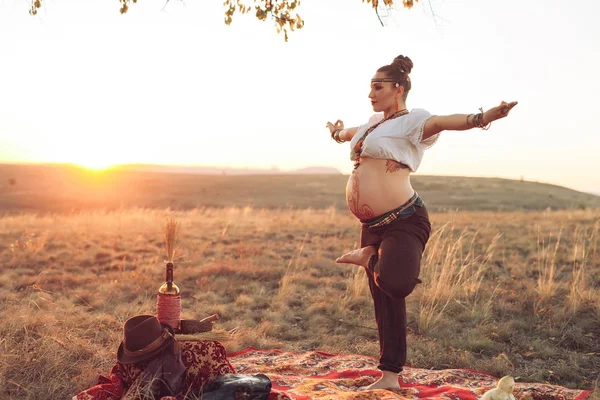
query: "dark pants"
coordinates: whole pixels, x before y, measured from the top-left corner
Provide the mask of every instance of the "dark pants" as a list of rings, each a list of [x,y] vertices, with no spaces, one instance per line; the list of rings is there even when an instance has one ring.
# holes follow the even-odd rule
[[[411,293],[417,284],[421,282],[419,278],[421,257],[430,235],[431,229],[428,213],[423,203],[419,200],[398,219],[385,226],[369,228],[364,222],[361,229],[361,247],[372,245],[378,249],[377,253],[370,258],[367,272],[371,293],[373,298],[380,345],[380,359],[378,369],[399,373],[406,362],[407,351],[406,336],[406,310],[405,297]]]

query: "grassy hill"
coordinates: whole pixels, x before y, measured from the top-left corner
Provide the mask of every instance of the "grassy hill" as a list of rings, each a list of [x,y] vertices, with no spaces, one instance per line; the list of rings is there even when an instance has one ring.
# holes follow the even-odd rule
[[[115,169],[101,172],[95,172],[68,165],[0,165],[0,213],[25,212],[65,212],[96,208],[113,209],[123,207],[190,209],[200,207],[254,206],[260,208],[325,208],[334,206],[340,209],[346,209],[344,192],[348,175],[291,175],[287,174],[259,175],[211,175],[184,173],[150,172]],[[600,197],[549,184],[493,178],[426,176],[412,176],[412,184],[425,200],[430,211],[498,211],[600,208]]]

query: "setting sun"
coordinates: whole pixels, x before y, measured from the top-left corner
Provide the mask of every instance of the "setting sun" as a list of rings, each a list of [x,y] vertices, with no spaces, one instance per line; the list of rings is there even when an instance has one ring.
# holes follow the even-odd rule
[[[114,166],[115,166],[115,164],[110,162],[105,162],[101,160],[88,160],[90,161],[76,162],[75,164],[87,169],[96,171],[100,171],[108,169]]]
[[[104,142],[95,142],[92,146],[88,145],[72,144],[59,147],[55,147],[53,162],[73,164],[89,170],[100,171],[108,169],[122,163],[125,159],[123,154],[116,149],[111,149],[109,140]]]

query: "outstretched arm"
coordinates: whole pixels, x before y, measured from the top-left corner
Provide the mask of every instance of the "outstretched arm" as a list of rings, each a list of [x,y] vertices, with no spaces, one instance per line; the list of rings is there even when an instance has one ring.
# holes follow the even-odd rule
[[[328,128],[333,139],[339,142],[346,142],[351,141],[355,134],[356,134],[360,127],[356,127],[344,128],[344,124],[341,120],[337,120],[335,124],[328,122],[326,126]],[[375,114],[369,119],[369,123],[379,122],[384,116],[381,114]]]
[[[492,122],[498,119],[506,117],[510,111],[518,102],[507,103],[503,101],[500,105],[478,114],[456,114],[441,116],[434,116],[428,119],[424,127],[422,141],[445,130],[450,130],[459,131],[471,129],[475,127],[484,128]]]

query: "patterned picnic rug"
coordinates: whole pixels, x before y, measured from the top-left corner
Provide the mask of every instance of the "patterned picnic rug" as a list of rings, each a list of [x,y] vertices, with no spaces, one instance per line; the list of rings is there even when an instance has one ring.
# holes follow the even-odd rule
[[[263,350],[250,348],[227,355],[238,374],[252,374],[263,373],[271,379],[273,387],[270,400],[307,400],[318,399],[323,400],[346,399],[366,400],[401,399],[453,399],[476,400],[486,391],[495,387],[499,378],[484,373],[463,369],[430,370],[406,367],[400,377],[400,390],[384,390],[358,391],[360,387],[373,383],[381,374],[377,369],[377,360],[371,357],[358,355],[330,354],[316,351],[299,354],[274,350]],[[534,400],[583,400],[591,395],[591,391],[569,389],[554,385],[517,382],[514,393],[517,399],[529,396]]]

